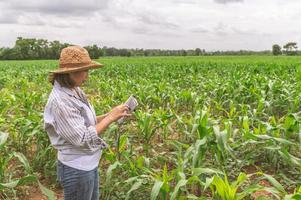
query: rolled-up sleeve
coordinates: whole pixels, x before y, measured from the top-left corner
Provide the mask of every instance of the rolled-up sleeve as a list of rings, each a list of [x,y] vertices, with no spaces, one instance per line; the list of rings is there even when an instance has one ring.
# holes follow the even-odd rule
[[[55,128],[58,135],[59,135],[76,147],[80,147],[93,152],[99,149],[106,148],[107,144],[97,135],[96,127],[94,125],[88,126],[85,125],[85,121],[83,116],[81,116],[81,112],[75,107],[67,103],[60,103],[53,107],[53,111],[55,124]]]

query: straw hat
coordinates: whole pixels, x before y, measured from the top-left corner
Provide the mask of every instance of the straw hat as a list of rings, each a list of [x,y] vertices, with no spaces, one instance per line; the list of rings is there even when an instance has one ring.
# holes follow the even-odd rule
[[[55,70],[50,72],[51,73],[58,74],[62,74],[80,71],[102,67],[104,65],[94,61],[92,61],[87,50],[79,46],[70,46],[63,49],[62,50],[60,55],[59,64],[59,68]]]

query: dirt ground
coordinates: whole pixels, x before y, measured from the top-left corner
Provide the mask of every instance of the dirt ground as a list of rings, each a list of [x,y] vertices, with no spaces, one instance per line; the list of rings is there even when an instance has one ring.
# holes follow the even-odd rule
[[[26,200],[47,200],[47,199],[42,193],[39,188],[34,188],[29,192],[27,192],[27,193],[24,197],[23,199]],[[56,200],[63,200],[63,191],[61,190],[57,190],[53,191],[56,193]]]

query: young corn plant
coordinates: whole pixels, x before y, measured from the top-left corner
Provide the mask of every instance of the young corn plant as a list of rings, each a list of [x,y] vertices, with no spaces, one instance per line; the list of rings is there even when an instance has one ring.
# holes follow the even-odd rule
[[[143,149],[146,154],[147,158],[149,154],[151,140],[156,132],[162,125],[163,124],[158,123],[157,117],[155,113],[141,112],[137,112],[135,113],[137,120],[137,127],[139,130],[139,134],[142,138],[143,144]]]
[[[25,156],[21,153],[17,152],[13,152],[9,154],[6,153],[5,148],[5,141],[6,143],[8,137],[8,133],[2,132],[0,132],[0,167],[0,197],[2,196],[3,200],[8,198],[6,195],[6,191],[10,191],[15,194],[15,189],[16,187],[24,185],[29,182],[36,182],[38,185],[42,193],[50,200],[54,200],[55,198],[55,194],[40,183],[40,182],[37,175],[33,173],[33,170]],[[21,177],[17,178],[12,178],[14,174],[15,173],[20,170],[19,167],[23,167],[25,175]],[[15,159],[19,161],[15,162],[14,166],[10,168],[10,165],[13,159]],[[19,162],[21,165],[18,165]]]
[[[172,171],[169,175],[166,164],[164,167],[161,175],[158,174],[153,177],[155,183],[154,184],[151,193],[151,200],[155,200],[159,197],[161,198],[159,199],[167,200],[169,197],[169,193],[171,189],[170,187],[171,181],[172,181],[174,176],[174,172]]]
[[[167,138],[169,135],[170,129],[169,125],[171,120],[172,119],[176,116],[175,115],[171,113],[168,113],[168,111],[162,110],[157,110],[158,120],[157,118],[159,125],[158,125],[162,131],[163,139],[167,139]]]
[[[111,199],[112,196],[115,189],[119,187],[120,182],[116,182],[116,180],[113,180],[114,171],[115,171],[121,168],[122,166],[122,165],[119,161],[115,161],[114,163],[109,166],[106,172],[104,185],[102,191],[102,195],[101,193],[102,198],[107,199]],[[115,181],[115,185],[114,183]]]
[[[215,175],[212,180],[211,178],[210,188],[212,192],[214,199],[229,200],[240,200],[244,199],[249,195],[263,187],[256,185],[252,185],[242,188],[239,190],[242,185],[247,181],[250,176],[251,175],[247,175],[244,173],[240,173],[236,180],[233,182],[229,182],[227,175],[225,174],[221,177],[217,175]]]
[[[175,175],[175,180],[176,185],[173,190],[170,197],[171,199],[175,199],[179,196],[181,196],[181,191],[185,191],[185,195],[190,195],[191,192],[188,191],[188,187],[193,193],[198,193],[200,186],[200,181],[197,176],[192,176],[188,178],[186,176],[190,174],[191,170],[192,169],[185,167],[190,165],[190,160],[192,160],[194,156],[194,154],[196,154],[194,145],[190,146],[179,142],[174,142],[174,146],[178,149],[177,158],[173,161],[176,165],[176,169],[174,169]],[[186,151],[184,155],[183,153],[182,148],[186,149]]]

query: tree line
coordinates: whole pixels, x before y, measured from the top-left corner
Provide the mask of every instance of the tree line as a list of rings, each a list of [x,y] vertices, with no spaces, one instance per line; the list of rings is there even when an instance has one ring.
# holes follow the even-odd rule
[[[283,54],[290,55],[296,55],[301,53],[297,49],[297,43],[289,43],[284,46],[282,51],[280,45],[273,45],[272,51],[268,50],[264,51],[249,51],[245,50],[235,51],[214,51],[208,52],[204,49],[199,48],[186,50],[182,49],[181,50],[149,49],[128,49],[122,48],[120,49],[112,47],[105,47],[107,46],[100,47],[95,44],[94,45],[86,46],[85,47],[89,53],[92,59],[96,59],[100,57],[109,56],[122,56],[126,57],[135,56],[199,56],[222,55],[272,55],[270,54],[279,55]],[[64,48],[71,45],[67,43],[62,43],[56,40],[54,41],[49,41],[44,39],[26,38],[18,37],[16,41],[14,46],[11,48],[6,47],[0,48],[0,60],[24,60],[47,59],[59,59],[60,51]]]
[[[297,43],[295,42],[288,42],[287,44],[283,45],[283,49],[280,45],[276,44],[275,43],[272,47],[272,51],[273,55],[300,55],[300,51],[298,51]]]

